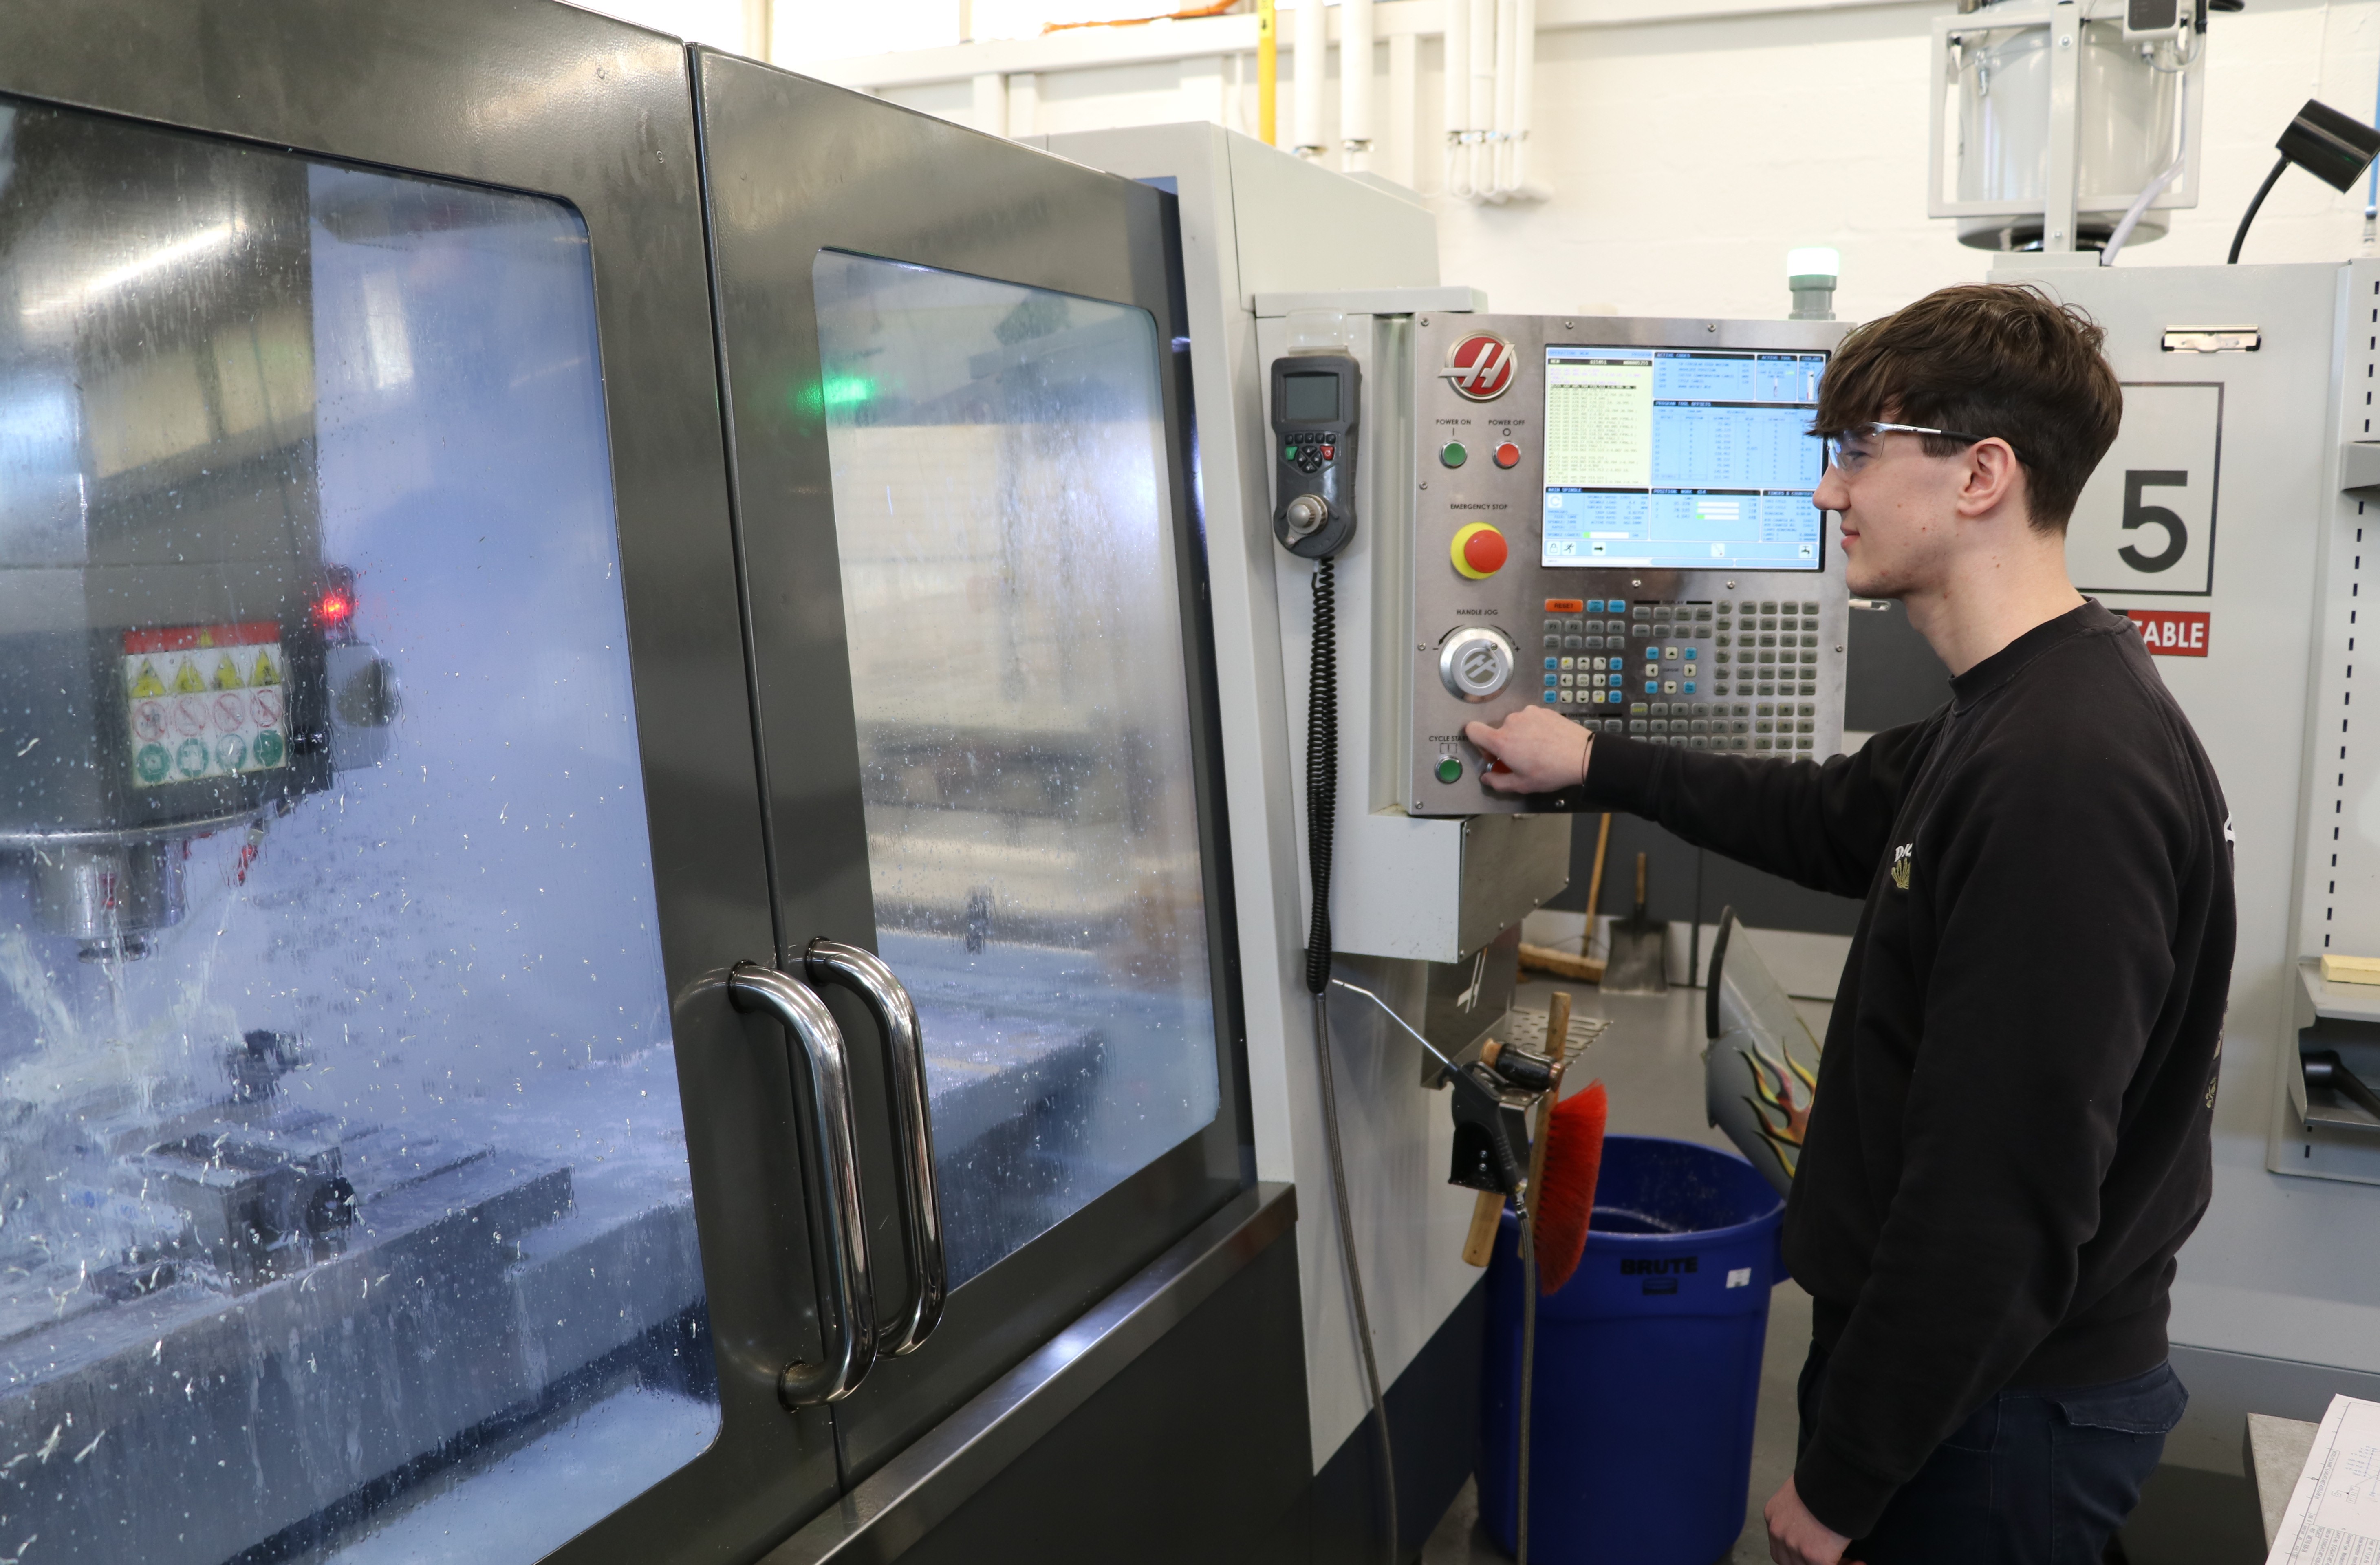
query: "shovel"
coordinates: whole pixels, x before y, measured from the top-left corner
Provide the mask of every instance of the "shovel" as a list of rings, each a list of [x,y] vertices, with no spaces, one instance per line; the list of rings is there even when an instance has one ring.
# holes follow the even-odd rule
[[[1604,993],[1651,995],[1667,993],[1669,986],[1666,975],[1666,924],[1653,921],[1647,917],[1647,855],[1639,852],[1636,858],[1635,900],[1632,916],[1612,925],[1608,959],[1600,987]]]

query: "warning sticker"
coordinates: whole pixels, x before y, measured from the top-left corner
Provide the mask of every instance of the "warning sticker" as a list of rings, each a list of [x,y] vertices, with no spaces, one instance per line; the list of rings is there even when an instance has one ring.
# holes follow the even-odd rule
[[[2115,611],[2131,619],[2150,652],[2162,656],[2207,657],[2212,616],[2208,611],[2146,609],[2132,608]]]
[[[288,748],[283,685],[284,657],[278,623],[268,621],[126,633],[123,672],[128,701],[128,735],[134,783],[145,787],[275,769],[286,764]]]

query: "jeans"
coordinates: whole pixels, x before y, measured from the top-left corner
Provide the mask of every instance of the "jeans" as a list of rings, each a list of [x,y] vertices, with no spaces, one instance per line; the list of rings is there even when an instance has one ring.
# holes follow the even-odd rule
[[[2169,1364],[2119,1382],[2071,1389],[2005,1389],[1953,1430],[1892,1498],[1873,1531],[1847,1549],[1844,1559],[1868,1565],[2099,1565],[2108,1541],[2129,1514],[2189,1399]],[[1803,1448],[1809,1440],[1825,1380],[1828,1354],[1815,1343],[1800,1377],[1797,1398]]]

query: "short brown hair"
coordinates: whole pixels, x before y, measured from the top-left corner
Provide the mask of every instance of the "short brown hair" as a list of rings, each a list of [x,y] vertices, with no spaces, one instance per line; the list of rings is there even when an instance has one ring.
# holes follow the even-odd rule
[[[2002,438],[2013,448],[2028,479],[2029,520],[2038,531],[2062,531],[2089,477],[2116,438],[2123,408],[2119,382],[2100,350],[2105,333],[2080,307],[2059,304],[2033,285],[1968,285],[1941,289],[1892,314],[1860,325],[1846,336],[1824,376],[1813,431],[1828,437],[1873,420],[1910,423]],[[1965,449],[1961,442],[1924,436],[1927,454],[1940,457]]]

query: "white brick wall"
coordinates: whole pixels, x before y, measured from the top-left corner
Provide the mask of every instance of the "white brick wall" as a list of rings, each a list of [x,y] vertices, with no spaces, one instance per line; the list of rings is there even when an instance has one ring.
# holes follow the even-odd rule
[[[1931,4],[1892,4],[1857,9],[1547,31],[1540,36],[1532,167],[1555,191],[1548,202],[1481,208],[1437,198],[1445,278],[1484,287],[1498,309],[1765,316],[1785,311],[1784,253],[1795,244],[1833,244],[1844,256],[1838,311],[1850,319],[1883,312],[1938,285],[1984,277],[1990,258],[1957,245],[1950,223],[1925,217],[1925,90]],[[2290,114],[2310,95],[2368,118],[2380,67],[2380,0],[2250,0],[2246,13],[2216,16],[2210,27],[2204,201],[2176,217],[2173,235],[2128,252],[2138,266],[2217,261]],[[1063,131],[1213,115],[1215,67],[1170,62],[1042,77],[1036,130]],[[2361,244],[2362,188],[2343,196],[2293,170],[2265,203],[2246,258],[2268,261],[2344,259]],[[1439,185],[1439,44],[1420,41],[1415,134],[1424,192]],[[969,117],[968,86],[958,83],[887,91],[885,97],[956,118]],[[1243,129],[1254,118],[1251,88],[1226,88],[1224,122]],[[1281,124],[1287,127],[1296,60],[1282,59]],[[1254,75],[1227,66],[1227,80]]]

